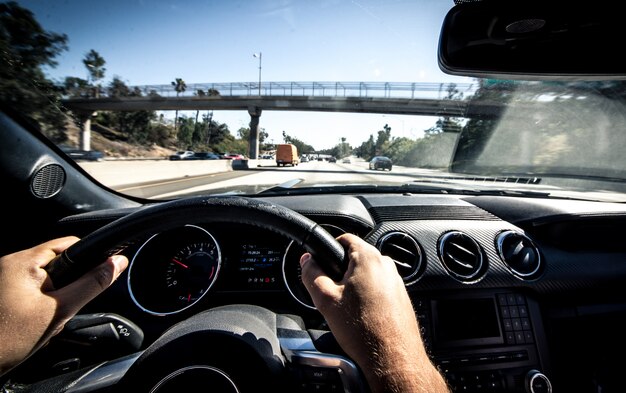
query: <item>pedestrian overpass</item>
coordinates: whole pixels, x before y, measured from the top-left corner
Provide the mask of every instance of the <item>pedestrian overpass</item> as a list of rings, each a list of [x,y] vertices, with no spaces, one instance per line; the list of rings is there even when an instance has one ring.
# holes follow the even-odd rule
[[[129,86],[134,96],[103,95],[95,97],[87,91],[74,93],[73,97],[67,97],[61,102],[84,122],[80,149],[90,150],[90,118],[95,111],[179,110],[246,110],[250,116],[250,150],[248,156],[252,159],[258,159],[258,126],[262,112],[266,110],[371,113],[430,116],[461,117],[495,117],[501,110],[499,103],[487,102],[476,102],[466,99],[473,95],[478,87],[476,84],[438,83],[364,82],[263,82],[236,82],[232,83],[199,83],[189,84],[182,89],[172,85],[153,85]],[[455,90],[454,100],[449,98],[449,90]]]

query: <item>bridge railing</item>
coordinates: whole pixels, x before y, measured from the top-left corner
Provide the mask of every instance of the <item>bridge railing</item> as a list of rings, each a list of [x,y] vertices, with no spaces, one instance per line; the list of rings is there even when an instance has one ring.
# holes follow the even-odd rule
[[[454,89],[464,97],[470,97],[478,88],[477,84],[461,83],[425,83],[389,82],[269,82],[238,82],[208,83],[193,83],[187,84],[184,90],[178,92],[173,84],[131,86],[129,90],[145,96],[156,95],[168,97],[218,96],[285,96],[346,97],[374,98],[427,99],[441,99],[447,97],[450,89]],[[113,95],[106,88],[102,88],[99,96],[108,96]],[[85,98],[92,96],[87,92],[79,95]]]

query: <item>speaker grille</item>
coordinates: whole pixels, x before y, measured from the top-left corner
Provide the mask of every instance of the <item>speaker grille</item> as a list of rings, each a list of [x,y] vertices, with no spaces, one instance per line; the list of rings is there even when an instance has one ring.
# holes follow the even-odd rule
[[[59,164],[49,164],[40,168],[33,176],[31,182],[31,191],[36,197],[44,199],[49,198],[57,194],[65,184],[66,176],[64,169]]]

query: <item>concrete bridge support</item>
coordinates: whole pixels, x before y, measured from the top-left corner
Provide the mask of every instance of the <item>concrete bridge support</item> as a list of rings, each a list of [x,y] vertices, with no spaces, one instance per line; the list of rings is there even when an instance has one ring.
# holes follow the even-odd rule
[[[84,112],[74,112],[79,122],[82,129],[79,135],[79,149],[87,151],[91,150],[91,118],[96,115],[97,112],[87,111],[89,112]]]
[[[249,124],[250,128],[249,139],[249,147],[248,158],[254,160],[258,159],[259,151],[259,141],[258,134],[259,136],[259,131],[258,127],[260,118],[262,112],[261,108],[257,107],[249,107],[247,112],[251,115],[251,120]]]

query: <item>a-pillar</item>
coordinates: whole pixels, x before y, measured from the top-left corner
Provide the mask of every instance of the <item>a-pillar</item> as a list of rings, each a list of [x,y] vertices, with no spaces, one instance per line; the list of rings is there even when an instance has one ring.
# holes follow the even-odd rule
[[[248,112],[251,117],[250,125],[249,142],[249,149],[248,158],[254,160],[258,159],[259,150],[259,146],[258,139],[259,131],[258,127],[260,118],[262,112],[261,108],[257,107],[249,107]]]

